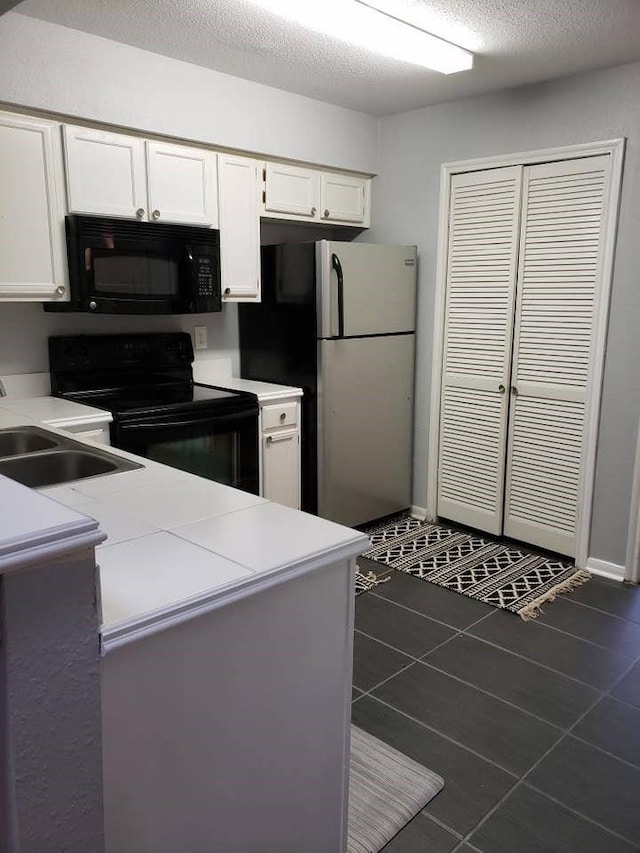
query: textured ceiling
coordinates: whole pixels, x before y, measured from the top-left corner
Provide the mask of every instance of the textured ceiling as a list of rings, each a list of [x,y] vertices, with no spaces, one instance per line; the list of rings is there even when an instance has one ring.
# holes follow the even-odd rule
[[[374,5],[477,53],[474,70],[446,76],[400,62],[385,59],[286,22],[245,0],[27,0],[14,11],[247,79],[372,114],[383,115],[486,92],[632,61],[640,58],[640,0],[369,0]]]

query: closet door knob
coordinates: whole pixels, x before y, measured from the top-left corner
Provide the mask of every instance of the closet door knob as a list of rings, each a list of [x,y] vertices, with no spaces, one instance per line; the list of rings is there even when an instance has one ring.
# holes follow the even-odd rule
[[[502,384],[501,383],[498,387],[498,390],[500,394],[504,394],[506,390],[505,386]]]
[[[515,386],[511,386],[511,393],[515,396],[517,396],[519,392],[517,386],[513,385]]]

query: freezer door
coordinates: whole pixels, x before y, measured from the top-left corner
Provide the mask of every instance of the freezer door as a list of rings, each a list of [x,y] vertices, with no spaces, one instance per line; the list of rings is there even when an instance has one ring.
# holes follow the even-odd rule
[[[415,327],[416,283],[416,247],[325,241],[319,241],[316,246],[318,314],[318,337],[355,336],[413,331]]]
[[[320,387],[318,415],[319,427],[318,444],[319,516],[348,525],[357,525],[405,509],[411,505],[414,335],[403,335],[319,341]]]

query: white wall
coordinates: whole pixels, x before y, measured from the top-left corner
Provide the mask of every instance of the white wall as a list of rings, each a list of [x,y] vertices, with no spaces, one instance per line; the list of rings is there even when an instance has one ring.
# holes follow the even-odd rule
[[[10,12],[0,18],[0,100],[11,104],[248,151],[370,173],[377,172],[377,118],[367,115],[151,53],[85,33]]]
[[[97,316],[80,313],[45,313],[40,303],[0,303],[0,376],[29,373],[41,373],[49,371],[47,339],[50,335],[71,334],[102,334],[132,332],[188,331],[192,334],[194,325],[207,325],[208,350],[198,352],[196,357],[231,357],[234,373],[239,370],[237,319],[236,305],[224,305],[221,314],[201,314],[160,317],[110,316]]]
[[[164,135],[363,172],[377,171],[378,123],[376,118],[174,60],[84,33],[10,12],[0,18],[0,102],[12,105]],[[198,356],[232,355],[237,369],[237,314],[235,306],[224,306],[221,314],[160,318],[116,318],[44,313],[40,304],[0,304],[0,375],[48,371],[46,339],[51,334],[129,331],[151,331],[192,330],[194,325],[207,324],[209,349]]]
[[[417,243],[419,250],[419,301],[417,375],[417,405],[415,425],[414,504],[426,505],[431,359],[437,242],[440,166],[444,162],[621,137],[628,138],[625,164],[605,370],[590,555],[617,564],[624,564],[636,436],[640,406],[640,160],[640,64],[633,64],[538,85],[421,109],[381,119],[380,174],[373,186],[371,240]]]

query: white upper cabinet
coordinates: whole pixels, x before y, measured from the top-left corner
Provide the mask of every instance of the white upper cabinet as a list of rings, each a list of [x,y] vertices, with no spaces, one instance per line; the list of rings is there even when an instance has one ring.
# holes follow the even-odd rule
[[[316,218],[318,210],[319,186],[319,174],[313,170],[283,164],[267,163],[265,169],[265,194],[264,203],[265,211],[284,214],[291,214],[302,217]]]
[[[350,222],[360,224],[365,222],[368,180],[364,178],[330,173],[322,173],[320,177],[320,201],[321,219],[328,221]]]
[[[69,212],[215,227],[217,227],[216,154],[210,150],[160,142],[109,132],[67,125],[64,129],[66,172]]]
[[[15,301],[68,301],[64,242],[64,190],[62,174],[62,155],[58,124],[25,116],[0,113],[0,299]]]
[[[269,218],[292,219],[301,221],[326,222],[334,224],[347,224],[368,227],[370,202],[370,178],[351,175],[317,171],[312,169],[277,163],[266,163],[263,173],[263,194],[262,215]]]
[[[258,201],[259,197],[258,176],[260,165],[256,160],[220,153],[218,181],[222,295],[224,301],[260,301],[260,238]]]
[[[144,139],[86,128],[66,125],[63,129],[64,135],[67,188],[69,211],[75,213],[120,217],[134,219],[147,217],[146,178]]]
[[[218,226],[218,214],[216,200],[216,154],[208,150],[147,140],[147,161],[149,218],[154,221],[191,224],[213,227]]]

